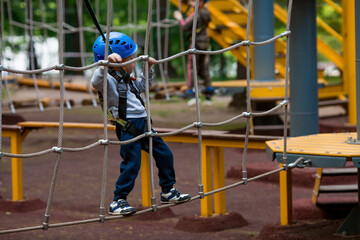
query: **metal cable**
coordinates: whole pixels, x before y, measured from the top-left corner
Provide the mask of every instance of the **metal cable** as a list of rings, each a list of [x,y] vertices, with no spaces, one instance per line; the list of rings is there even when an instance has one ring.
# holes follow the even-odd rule
[[[290,45],[289,36],[287,36],[286,46],[285,65],[285,95],[284,99],[289,102],[289,93],[288,95],[289,89],[289,76],[290,68],[289,70],[290,49]],[[288,105],[284,106],[284,128],[283,135],[284,139],[283,156],[283,160],[284,164],[287,164],[287,145],[288,125]],[[288,4],[288,9],[291,9],[288,11],[287,18],[287,23],[286,28],[287,32],[291,32],[290,31],[291,11],[293,2],[294,1],[290,0]]]

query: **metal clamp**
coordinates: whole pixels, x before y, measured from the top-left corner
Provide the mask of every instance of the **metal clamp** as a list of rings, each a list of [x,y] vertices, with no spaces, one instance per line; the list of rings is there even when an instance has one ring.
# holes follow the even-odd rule
[[[57,147],[53,147],[52,150],[54,152],[58,153],[62,153],[63,152],[63,148],[59,147],[61,148]]]
[[[48,230],[49,226],[49,223],[48,225],[50,215],[46,215],[45,213],[44,218],[44,220],[42,224],[43,224],[43,230]]]
[[[109,140],[107,139],[100,139],[99,141],[101,145],[108,145],[109,144]]]
[[[243,117],[250,118],[252,114],[251,112],[243,112],[242,114],[245,116]]]
[[[55,66],[55,70],[65,70],[66,66],[64,64],[60,64]]]
[[[202,122],[195,122],[193,123],[194,127],[199,128],[201,128],[203,124]]]

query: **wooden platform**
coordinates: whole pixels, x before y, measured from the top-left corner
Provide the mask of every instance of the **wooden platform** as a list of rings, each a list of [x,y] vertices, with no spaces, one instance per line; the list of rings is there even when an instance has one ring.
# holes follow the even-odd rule
[[[275,159],[282,164],[289,164],[294,162],[301,157],[308,162],[303,164],[305,167],[328,168],[341,168],[345,167],[347,161],[352,161],[355,167],[360,168],[360,144],[353,141],[357,139],[357,133],[353,132],[354,133],[331,133],[317,134],[295,137],[289,137],[286,142],[286,163],[284,160],[284,139],[268,141],[266,143],[266,151],[269,158],[273,160]],[[280,220],[282,225],[292,224],[292,191],[291,170],[280,172]],[[326,187],[322,186],[322,192],[358,192],[357,185],[347,185],[345,186],[339,185],[337,186]],[[315,187],[317,188],[315,196],[318,194],[320,187],[320,180]],[[358,173],[358,181],[360,182],[360,176]],[[312,200],[316,202],[316,198]]]
[[[329,156],[352,157],[360,157],[360,144],[350,144],[345,141],[349,138],[356,139],[358,135],[354,132],[352,133],[335,133],[317,134],[298,137],[289,137],[287,140],[287,153],[296,154],[318,155],[323,156]],[[284,143],[283,138],[282,140],[268,141],[266,143],[269,148],[275,153],[279,153],[284,151]]]

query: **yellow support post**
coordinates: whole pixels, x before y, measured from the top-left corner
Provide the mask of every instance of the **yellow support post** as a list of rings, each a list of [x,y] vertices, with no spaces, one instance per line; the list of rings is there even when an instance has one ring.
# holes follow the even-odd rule
[[[213,147],[213,163],[214,185],[214,189],[218,189],[224,187],[225,185],[225,179],[224,158],[224,151],[223,147]],[[214,194],[214,213],[217,214],[226,214],[226,210],[225,191],[223,191]]]
[[[204,144],[202,146],[202,160],[201,158],[202,164],[202,176],[203,190],[205,193],[210,191],[212,190],[212,186],[211,165],[211,151],[210,147],[209,147]],[[214,215],[213,214],[212,199],[212,195],[209,195],[204,197],[204,199],[201,199],[201,216],[205,217]]]
[[[23,186],[22,165],[22,159],[20,158],[11,158],[12,180],[12,200],[15,201],[22,201],[23,199]],[[21,154],[21,144],[22,140],[21,135],[19,131],[13,131],[8,135],[10,135],[11,143],[11,152],[14,154]]]
[[[344,86],[348,93],[348,118],[350,124],[356,124],[357,120],[356,119],[356,87],[355,53],[355,17],[355,0],[348,0],[342,1],[343,15],[343,39],[344,37],[343,45],[344,65],[343,78]]]
[[[292,176],[290,168],[289,170],[285,171],[281,171],[279,172],[280,184],[280,217],[281,225],[287,225],[292,223]],[[282,167],[282,164],[280,164],[280,167]]]
[[[151,205],[151,192],[150,173],[150,166],[149,155],[147,152],[143,151],[141,153],[141,177],[142,197],[142,205],[145,207],[150,207]]]

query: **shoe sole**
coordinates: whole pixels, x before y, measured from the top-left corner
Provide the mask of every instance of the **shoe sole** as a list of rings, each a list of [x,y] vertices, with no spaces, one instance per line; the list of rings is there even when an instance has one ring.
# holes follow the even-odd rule
[[[120,213],[108,212],[110,216],[111,215],[131,215],[137,212],[135,211],[129,211],[131,212]]]
[[[187,199],[182,201],[180,201],[175,202],[177,201],[170,202],[172,201],[168,202],[162,202],[161,200],[161,204],[179,204],[184,203],[190,200],[192,198]]]

